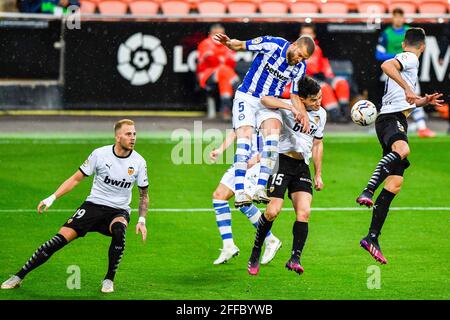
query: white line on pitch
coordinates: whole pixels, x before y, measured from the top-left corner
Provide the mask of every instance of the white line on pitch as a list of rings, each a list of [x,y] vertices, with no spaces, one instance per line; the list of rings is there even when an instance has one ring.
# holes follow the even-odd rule
[[[215,210],[212,208],[149,208],[149,212],[212,212]],[[450,211],[450,207],[394,207],[389,210],[396,211]],[[348,207],[320,207],[318,208],[312,208],[312,211],[366,211],[370,209],[355,207],[356,208]],[[29,212],[33,212],[37,209],[0,209],[0,213]],[[74,212],[76,209],[49,209],[48,213],[55,212]],[[293,208],[283,208],[282,211],[289,211],[293,210]],[[137,209],[132,209],[132,211],[137,212]]]

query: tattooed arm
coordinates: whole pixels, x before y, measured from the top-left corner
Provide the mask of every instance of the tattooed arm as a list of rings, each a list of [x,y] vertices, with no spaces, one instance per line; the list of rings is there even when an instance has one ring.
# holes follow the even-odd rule
[[[141,234],[142,232],[142,238],[144,242],[146,239],[147,233],[146,224],[146,218],[148,210],[149,202],[148,190],[148,186],[143,188],[139,187],[139,198],[140,196],[139,205],[139,220],[136,226],[136,234],[138,234],[140,230]]]

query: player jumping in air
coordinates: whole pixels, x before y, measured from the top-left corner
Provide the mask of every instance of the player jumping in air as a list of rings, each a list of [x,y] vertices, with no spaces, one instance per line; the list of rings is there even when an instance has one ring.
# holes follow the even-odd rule
[[[302,125],[302,130],[306,132],[309,130],[309,123],[306,111],[298,95],[297,84],[305,75],[306,67],[305,61],[313,54],[315,47],[313,39],[308,36],[304,36],[291,43],[282,38],[269,36],[259,37],[252,40],[242,41],[235,39],[230,39],[226,34],[216,34],[215,39],[232,50],[239,51],[252,51],[257,53],[243,81],[237,90],[233,103],[233,126],[236,131],[237,139],[237,146],[234,165],[235,173],[235,207],[249,206],[253,200],[257,203],[268,203],[269,199],[266,192],[267,181],[275,166],[278,155],[278,147],[280,130],[282,123],[281,115],[279,110],[271,110],[263,106],[260,101],[262,96],[280,96],[288,83],[293,82],[290,98],[293,105],[292,111],[296,120]],[[255,128],[260,130],[264,137],[263,150],[261,157],[261,166],[256,190],[252,199],[245,191],[244,184],[251,147],[251,137]]]
[[[77,209],[75,213],[61,228],[55,236],[38,248],[22,268],[14,275],[2,284],[1,289],[11,289],[19,287],[27,274],[44,263],[57,251],[61,249],[70,242],[80,237],[84,237],[89,232],[98,232],[112,238],[108,253],[109,261],[108,269],[102,284],[101,292],[108,293],[114,291],[113,283],[116,272],[125,249],[125,239],[126,229],[130,220],[130,205],[132,194],[132,188],[134,184],[138,185],[140,194],[139,209],[139,218],[136,228],[136,234],[142,232],[142,239],[146,240],[147,230],[145,224],[149,201],[148,196],[148,184],[146,160],[134,150],[136,139],[136,132],[133,120],[124,119],[117,122],[114,127],[115,133],[115,144],[102,147],[94,150],[89,157],[72,176],[68,179],[49,197],[41,201],[37,207],[38,213],[48,209],[56,199],[69,192],[86,177],[95,174],[90,194],[82,205]]]
[[[421,28],[412,28],[407,30],[402,44],[403,52],[384,62],[381,67],[384,72],[388,77],[386,84],[381,109],[375,123],[376,132],[383,151],[383,155],[369,181],[367,186],[355,201],[361,205],[365,205],[370,208],[373,204],[373,213],[368,235],[360,241],[360,245],[372,255],[372,257],[383,264],[388,263],[381,251],[378,240],[383,225],[387,216],[391,202],[399,192],[403,183],[403,174],[410,164],[406,157],[410,154],[407,135],[407,118],[414,108],[429,105],[440,105],[443,101],[438,99],[443,95],[436,93],[424,97],[416,96],[415,91],[418,81],[419,58],[425,48],[425,31]],[[386,179],[385,186],[378,196],[374,205],[372,198],[376,190]]]
[[[262,98],[262,103],[269,108],[280,108],[283,119],[283,124],[280,139],[280,150],[278,171],[272,175],[269,190],[270,201],[264,214],[259,220],[253,248],[248,264],[248,272],[252,275],[257,275],[259,271],[260,257],[262,244],[274,221],[282,209],[286,190],[292,202],[296,215],[296,219],[293,225],[293,241],[291,255],[285,266],[301,275],[304,270],[301,264],[300,260],[308,233],[308,225],[311,209],[313,186],[309,166],[309,161],[312,156],[315,170],[314,187],[317,192],[323,189],[323,182],[321,178],[323,150],[323,132],[326,121],[326,111],[321,106],[322,93],[319,83],[309,77],[305,77],[298,82],[298,94],[308,113],[310,128],[307,134],[302,132],[301,125],[296,122],[291,110],[293,106],[287,100],[283,101],[274,97],[267,96]]]
[[[216,215],[216,220],[223,243],[220,256],[214,262],[214,264],[220,264],[226,262],[239,254],[239,248],[234,244],[231,225],[231,211],[228,202],[234,195],[234,185],[235,173],[233,164],[225,173],[213,194],[213,204]],[[252,137],[252,149],[244,182],[245,191],[252,197],[256,189],[260,168],[260,156],[262,140],[261,136],[255,133]],[[269,232],[265,240],[266,247],[261,262],[263,264],[269,263],[273,258],[282,245],[281,241]],[[256,229],[261,213],[257,206],[252,205],[240,207],[240,211],[245,215]],[[210,154],[210,158],[214,161],[233,143],[236,138],[236,134],[233,130],[226,138],[220,147],[214,150]]]

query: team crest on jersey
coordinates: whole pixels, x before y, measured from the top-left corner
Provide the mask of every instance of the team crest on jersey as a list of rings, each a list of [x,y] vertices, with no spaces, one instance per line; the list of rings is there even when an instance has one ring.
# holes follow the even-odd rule
[[[245,115],[244,114],[240,114],[238,118],[240,121],[244,120],[245,119]]]
[[[398,121],[397,120],[397,125],[398,129],[402,132],[405,132],[404,126]]]
[[[318,116],[314,116],[314,121],[316,125],[318,125],[320,121],[320,117]]]
[[[259,38],[256,38],[252,40],[252,44],[256,45],[257,44],[261,43],[263,40],[263,38],[261,37],[257,37]]]
[[[128,174],[130,175],[134,174],[135,171],[133,167],[129,167],[128,170]]]

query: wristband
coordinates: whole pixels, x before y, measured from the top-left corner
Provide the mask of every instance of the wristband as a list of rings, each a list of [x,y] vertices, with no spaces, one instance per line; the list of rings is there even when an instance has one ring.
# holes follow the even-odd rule
[[[50,207],[56,199],[56,195],[54,194],[53,194],[47,198],[43,200],[43,204],[44,203],[46,207]]]
[[[139,216],[138,223],[143,223],[145,226],[146,222],[146,218],[141,216],[140,218]]]

